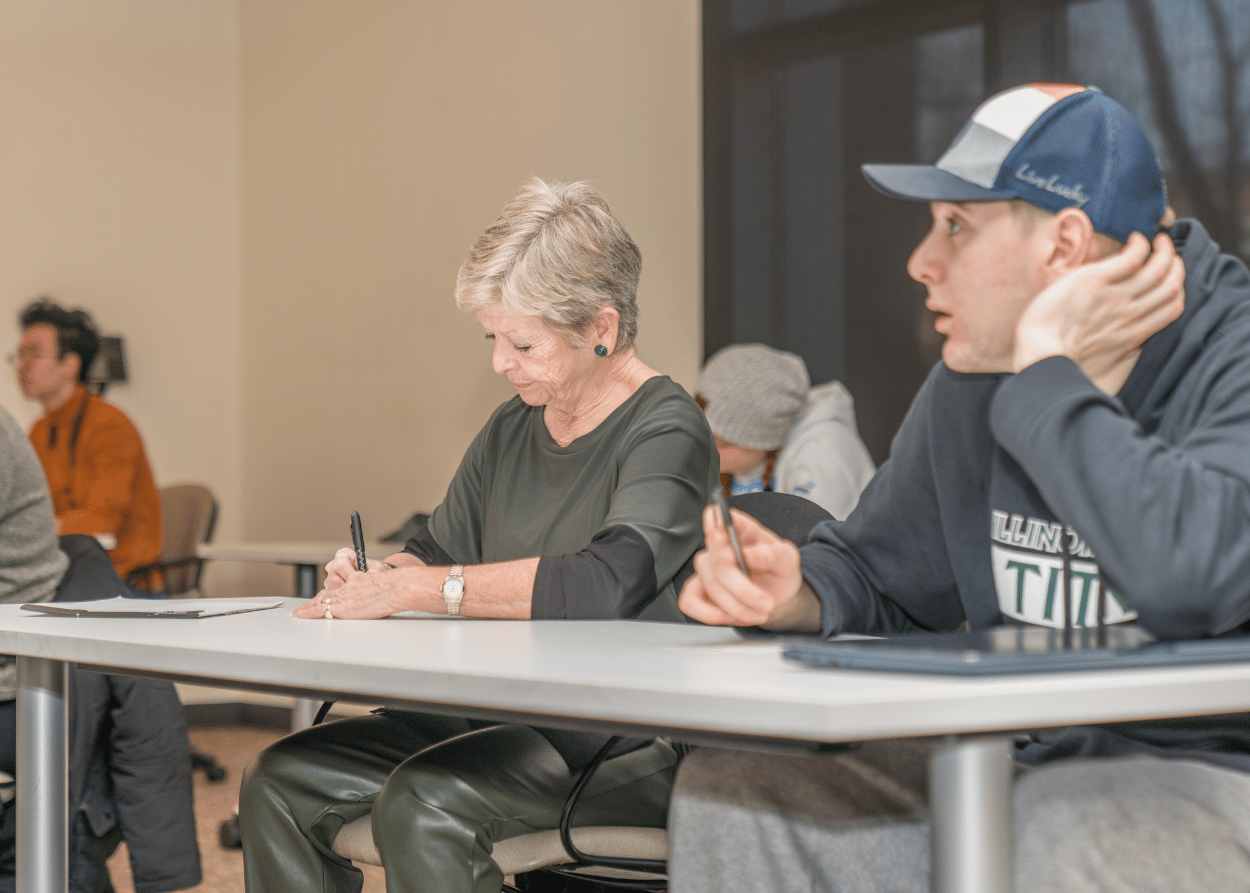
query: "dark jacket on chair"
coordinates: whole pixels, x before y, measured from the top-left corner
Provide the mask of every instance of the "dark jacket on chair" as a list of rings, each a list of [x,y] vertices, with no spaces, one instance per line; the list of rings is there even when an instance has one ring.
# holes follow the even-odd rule
[[[190,754],[183,711],[172,683],[74,670],[68,679],[69,729],[69,819],[70,831],[69,888],[72,893],[94,893],[108,889],[104,861],[123,839],[127,845],[136,893],[164,893],[197,885],[201,880],[200,857],[195,834]],[[59,601],[89,600],[126,592],[105,552],[92,537],[73,535],[61,537],[61,547],[71,562],[55,600]]]

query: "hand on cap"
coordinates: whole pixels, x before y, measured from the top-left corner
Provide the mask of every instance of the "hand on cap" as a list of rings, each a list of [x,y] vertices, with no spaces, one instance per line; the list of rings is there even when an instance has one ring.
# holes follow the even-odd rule
[[[1155,239],[1152,254],[1150,242],[1141,233],[1133,233],[1123,249],[1114,255],[1074,269],[1043,290],[1026,309],[1017,326],[1013,367],[1015,373],[1048,356],[1069,356],[1103,393],[1114,394],[1121,388],[1145,341],[1181,316],[1184,306],[1184,266],[1168,234],[1160,233]]]

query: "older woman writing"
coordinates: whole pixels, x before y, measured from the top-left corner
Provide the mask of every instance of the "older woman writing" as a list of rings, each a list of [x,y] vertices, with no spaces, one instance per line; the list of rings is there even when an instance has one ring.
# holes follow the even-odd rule
[[[457,305],[475,314],[490,346],[493,366],[519,393],[496,410],[471,445],[426,530],[398,553],[359,572],[347,549],[327,566],[327,589],[295,613],[306,618],[372,619],[408,610],[508,619],[634,618],[681,621],[670,579],[701,544],[700,512],[719,480],[714,441],[699,407],[681,388],[642,363],[634,352],[640,253],[600,193],[585,184],[547,184],[536,179],[523,189],[473,247],[456,281]],[[499,891],[502,878],[490,855],[493,842],[558,823],[560,808],[576,774],[606,737],[387,710],[298,732],[263,752],[245,774],[239,807],[248,891],[360,891],[362,874],[329,850],[339,827],[372,809],[374,834],[392,890]],[[580,821],[662,826],[676,758],[664,742],[634,742],[599,773],[609,782],[579,810]]]

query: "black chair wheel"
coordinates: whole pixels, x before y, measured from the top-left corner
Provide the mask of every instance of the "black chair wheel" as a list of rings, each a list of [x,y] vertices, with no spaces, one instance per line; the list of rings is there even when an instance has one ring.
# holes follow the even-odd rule
[[[193,752],[191,756],[192,770],[200,769],[204,771],[207,779],[211,783],[219,783],[225,780],[228,775],[227,769],[209,754]]]
[[[219,838],[222,848],[227,849],[241,849],[241,838],[238,818],[234,817],[221,823],[219,829]]]

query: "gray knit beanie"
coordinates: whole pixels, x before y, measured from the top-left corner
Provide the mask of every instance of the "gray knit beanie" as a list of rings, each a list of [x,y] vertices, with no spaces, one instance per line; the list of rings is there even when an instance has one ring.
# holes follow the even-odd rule
[[[803,406],[810,386],[810,379],[803,360],[797,355],[760,344],[741,344],[726,347],[714,354],[703,367],[697,386],[697,392],[706,402],[705,410],[710,428],[717,437],[745,448],[769,451],[781,448]]]

